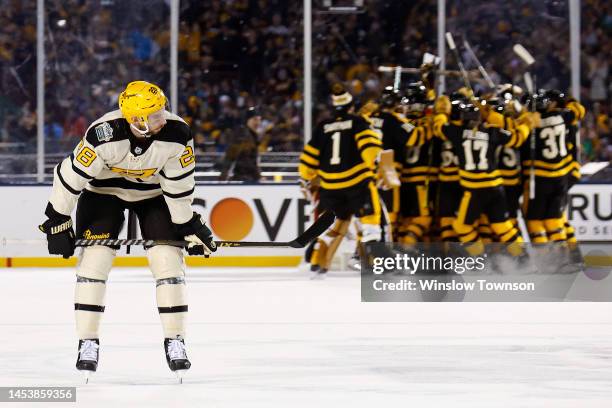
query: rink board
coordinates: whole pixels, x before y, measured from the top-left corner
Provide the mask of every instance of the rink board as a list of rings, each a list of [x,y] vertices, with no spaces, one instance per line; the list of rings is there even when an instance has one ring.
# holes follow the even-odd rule
[[[216,239],[223,240],[291,241],[310,224],[312,211],[310,204],[303,198],[297,185],[238,185],[200,184],[195,189],[194,209],[203,214]],[[0,193],[3,199],[0,203],[0,212],[2,219],[0,239],[39,240],[44,238],[36,226],[44,220],[44,211],[50,192],[50,185],[33,186],[1,186]],[[575,229],[579,240],[602,242],[612,242],[612,184],[578,184],[573,187],[570,194],[568,217]],[[187,265],[195,266],[295,266],[299,263],[303,250],[288,248],[255,249],[241,248],[222,248],[211,258],[187,257]],[[0,267],[57,267],[74,266],[76,259],[67,260],[48,256],[44,243],[33,245],[0,245]],[[132,255],[126,256],[124,250],[119,251],[115,266],[146,266],[145,252],[140,248],[132,248]],[[124,230],[120,236],[127,236]]]

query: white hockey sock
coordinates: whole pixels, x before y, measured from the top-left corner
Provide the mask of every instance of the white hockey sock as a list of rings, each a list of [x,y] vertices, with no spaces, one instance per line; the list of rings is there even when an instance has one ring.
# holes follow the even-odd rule
[[[185,321],[187,314],[187,303],[186,288],[184,278],[180,277],[171,278],[158,279],[156,284],[157,286],[156,291],[157,303],[165,338],[176,338],[177,335],[185,337]]]
[[[105,308],[104,303],[106,284],[104,280],[96,280],[77,276],[77,281],[75,289],[75,315],[77,332],[79,339],[90,339],[99,338],[99,327],[101,318]]]

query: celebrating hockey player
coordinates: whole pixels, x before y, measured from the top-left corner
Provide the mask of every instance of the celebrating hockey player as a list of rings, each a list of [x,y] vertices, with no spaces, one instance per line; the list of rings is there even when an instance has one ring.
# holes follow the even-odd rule
[[[195,183],[194,175],[195,161],[193,142],[190,128],[181,118],[165,109],[168,101],[159,86],[143,81],[136,81],[128,84],[119,97],[119,109],[106,114],[91,124],[82,140],[70,155],[55,167],[52,192],[45,213],[48,218],[39,228],[47,235],[49,253],[67,258],[73,255],[75,248],[75,236],[71,216],[76,205],[76,238],[93,239],[116,239],[123,225],[125,208],[133,210],[138,218],[143,238],[149,240],[185,240],[189,242],[187,252],[192,255],[208,255],[216,250],[211,232],[202,219],[191,207]],[[79,257],[75,295],[75,313],[79,347],[76,367],[88,374],[97,370],[100,344],[99,328],[100,320],[105,308],[106,283],[117,248],[101,245],[84,247]],[[168,245],[154,245],[147,248],[148,261],[156,282],[156,297],[164,334],[164,349],[169,367],[179,375],[191,365],[186,354],[184,341],[187,306],[184,263],[182,248]]]
[[[502,186],[503,181],[496,162],[495,152],[499,146],[512,147],[519,147],[527,137],[530,129],[538,124],[539,116],[526,113],[514,131],[503,130],[503,119],[498,113],[491,111],[483,114],[477,106],[468,101],[460,105],[461,124],[449,123],[448,116],[451,111],[450,101],[444,96],[437,99],[435,108],[437,114],[434,126],[435,135],[451,142],[459,159],[459,169],[460,183],[464,191],[453,227],[460,241],[467,244],[466,249],[472,255],[484,253],[484,245],[475,228],[474,224],[482,214],[486,215],[491,224],[492,231],[500,240],[508,245],[508,251],[515,256],[521,256],[520,262],[526,261],[520,244],[522,240],[518,231],[508,219],[505,191]]]
[[[521,155],[524,175],[528,175],[534,171],[535,197],[529,197],[525,200],[527,227],[531,238],[534,243],[556,242],[563,243],[556,248],[567,256],[567,234],[563,211],[567,201],[568,184],[576,178],[576,162],[572,153],[575,153],[575,141],[568,137],[569,130],[582,120],[585,114],[585,108],[575,100],[566,104],[565,95],[557,90],[541,90],[534,96],[536,108],[541,114],[542,118],[541,125],[536,129],[533,153],[529,148],[529,144],[524,145]]]
[[[311,265],[321,275],[327,272],[334,254],[348,230],[352,215],[358,216],[362,226],[362,237],[361,241],[364,245],[381,240],[381,210],[378,192],[374,182],[376,169],[375,161],[382,148],[382,142],[378,133],[374,131],[363,117],[353,114],[353,96],[337,83],[332,90],[332,103],[334,110],[334,116],[318,125],[300,158],[299,172],[303,184],[307,185],[318,176],[320,181],[320,195],[319,210],[333,210],[337,218],[336,223],[317,240],[310,259]]]
[[[384,89],[380,99],[379,108],[368,117],[372,124],[372,126],[382,134],[383,148],[394,151],[394,168],[401,173],[406,151],[410,148],[424,144],[427,130],[424,126],[416,126],[412,124],[401,114],[397,110],[401,100],[400,92],[389,85]],[[389,213],[389,219],[393,226],[394,234],[400,208],[400,186],[396,186],[380,192]]]
[[[400,243],[411,245],[423,241],[430,228],[432,219],[429,202],[429,185],[430,179],[435,178],[438,169],[432,166],[431,157],[431,130],[429,124],[429,118],[426,114],[426,109],[429,102],[427,88],[420,82],[414,82],[407,85],[403,99],[408,123],[421,131],[422,143],[414,145],[405,151],[401,172],[401,196],[400,200],[401,224],[399,228]]]

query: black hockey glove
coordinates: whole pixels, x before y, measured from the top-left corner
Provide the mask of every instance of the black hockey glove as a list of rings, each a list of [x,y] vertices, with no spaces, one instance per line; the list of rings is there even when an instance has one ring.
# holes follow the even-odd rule
[[[47,234],[48,248],[49,253],[53,255],[61,255],[66,259],[73,255],[75,250],[75,234],[73,230],[71,217],[61,214],[54,210],[53,206],[49,203],[45,211],[45,214],[49,219],[39,226],[39,228],[43,233]]]
[[[176,227],[178,232],[189,243],[186,249],[190,255],[203,255],[207,258],[211,253],[216,251],[217,247],[213,239],[211,231],[202,220],[200,215],[195,212],[189,222],[182,224],[177,224]]]

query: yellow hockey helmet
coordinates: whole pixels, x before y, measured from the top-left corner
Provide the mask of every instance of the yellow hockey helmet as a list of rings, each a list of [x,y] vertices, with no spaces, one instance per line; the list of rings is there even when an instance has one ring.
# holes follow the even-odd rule
[[[129,83],[123,92],[119,95],[118,102],[120,110],[127,121],[131,124],[142,123],[147,124],[149,115],[162,109],[166,106],[167,99],[160,87],[151,83],[144,81],[134,81]]]

